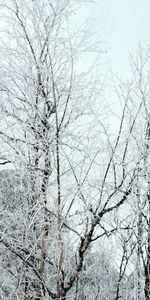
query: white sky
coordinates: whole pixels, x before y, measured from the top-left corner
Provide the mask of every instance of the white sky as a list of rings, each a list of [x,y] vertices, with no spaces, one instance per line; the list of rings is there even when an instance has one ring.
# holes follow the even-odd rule
[[[97,0],[94,4],[94,2],[90,5],[90,18],[93,18],[92,24],[94,25],[94,29],[99,33],[99,37],[101,41],[105,42],[108,50],[108,52],[106,60],[108,64],[107,68],[115,72],[118,72],[121,77],[127,77],[130,69],[129,64],[129,51],[133,51],[137,49],[140,42],[144,47],[145,43],[150,45],[150,0]],[[84,7],[82,12],[86,14],[86,8]],[[92,13],[91,11],[92,6]]]
[[[77,18],[76,22],[80,21],[79,23],[87,19],[87,29],[97,33],[98,38],[97,39],[104,43],[101,48],[107,48],[107,53],[102,55],[98,71],[106,76],[106,78],[111,79],[111,72],[118,75],[122,79],[130,79],[131,75],[129,52],[132,53],[137,51],[139,46],[150,46],[150,0],[92,0],[88,6],[86,0],[84,6],[79,5],[79,21]],[[105,89],[104,98],[105,102],[111,107],[113,113],[120,117],[121,113],[120,107],[117,96],[113,93],[113,88],[110,87]],[[87,56],[85,60],[81,62],[80,67],[86,67],[91,56]],[[113,128],[117,128],[116,117],[113,123]],[[106,84],[112,86],[112,81],[107,80]]]

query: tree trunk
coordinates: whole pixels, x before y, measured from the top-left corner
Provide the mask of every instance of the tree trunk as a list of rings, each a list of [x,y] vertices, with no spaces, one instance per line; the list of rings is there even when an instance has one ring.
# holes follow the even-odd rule
[[[150,161],[150,153],[149,155],[150,147],[150,125],[149,120],[147,124],[146,141],[146,149],[147,153],[146,158],[146,168],[148,187],[147,197],[148,207],[148,231],[147,248],[147,261],[145,267],[145,300],[150,300],[150,165],[149,167]]]
[[[140,190],[139,185],[140,187],[139,180],[139,173],[138,171],[137,184],[137,209],[138,213],[137,228],[137,278],[136,289],[137,293],[136,294],[136,298],[137,300],[141,300],[143,299],[142,292],[142,277],[141,279],[142,274],[141,263],[141,259],[142,235],[142,217],[140,203],[141,203],[140,194]]]
[[[147,250],[147,260],[145,268],[145,300],[150,300],[150,215],[149,215],[148,222],[148,233]],[[148,198],[149,210],[149,214],[150,214],[150,182],[149,184]]]

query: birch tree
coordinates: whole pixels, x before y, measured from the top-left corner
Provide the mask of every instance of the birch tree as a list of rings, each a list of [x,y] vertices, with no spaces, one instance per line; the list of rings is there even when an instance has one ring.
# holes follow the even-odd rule
[[[128,125],[131,129],[131,123],[134,119],[134,128],[132,132],[132,148],[136,156],[139,157],[136,180],[134,184],[131,206],[132,206],[132,217],[137,225],[133,228],[134,236],[133,240],[138,245],[135,247],[136,259],[135,258],[136,280],[134,299],[149,299],[150,290],[149,285],[149,265],[150,261],[149,254],[149,187],[149,121],[150,103],[149,98],[150,94],[149,77],[149,71],[150,67],[149,60],[149,50],[139,47],[139,50],[131,56],[131,69],[132,78],[127,82],[128,88],[129,101],[128,104]],[[127,95],[123,91],[122,100],[127,99]],[[122,90],[124,90],[124,86],[122,85]]]
[[[2,211],[2,224],[0,236],[1,251],[6,251],[6,256],[11,254],[14,270],[9,267],[7,269],[15,279],[7,296],[11,299],[31,299],[35,300],[50,299],[74,299],[75,285],[86,263],[85,258],[90,246],[106,236],[108,237],[117,230],[112,220],[115,211],[119,211],[130,198],[140,158],[134,158],[130,147],[135,118],[131,122],[130,130],[125,134],[125,122],[128,111],[128,98],[123,107],[117,133],[113,134],[104,119],[105,110],[102,112],[103,101],[100,96],[101,88],[99,80],[92,81],[89,71],[77,70],[83,53],[89,51],[100,53],[99,45],[87,40],[87,36],[82,27],[78,28],[72,25],[74,18],[74,7],[72,1],[51,1],[47,0],[33,1],[9,0],[0,2],[2,24],[4,29],[1,33],[1,54],[3,59],[0,64],[1,73],[0,88],[1,129],[0,134],[2,146],[0,152],[1,164],[10,164],[15,176],[19,178],[18,186],[21,195],[19,219],[16,198],[12,200],[16,209],[11,211],[7,204],[8,200],[4,192],[2,198],[6,205]],[[14,233],[10,230],[11,224],[15,224]],[[10,263],[4,254],[4,262]]]

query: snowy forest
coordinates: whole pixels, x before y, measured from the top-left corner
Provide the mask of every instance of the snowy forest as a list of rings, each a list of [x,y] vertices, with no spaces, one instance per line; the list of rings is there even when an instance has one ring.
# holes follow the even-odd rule
[[[150,48],[141,46],[129,57],[130,73],[126,81],[114,75],[108,83],[101,71],[101,58],[107,56],[107,51],[103,45],[101,37],[89,32],[88,26],[77,17],[81,6],[91,1],[81,0],[0,0],[0,300],[120,300],[150,300]],[[115,99],[117,111],[111,104],[111,98]],[[108,102],[104,91],[110,99]]]

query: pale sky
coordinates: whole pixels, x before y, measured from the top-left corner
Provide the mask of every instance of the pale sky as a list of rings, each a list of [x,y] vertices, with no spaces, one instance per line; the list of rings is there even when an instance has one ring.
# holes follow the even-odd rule
[[[150,0],[97,0],[90,5],[90,17],[94,19],[91,21],[96,31],[99,32],[99,36],[102,41],[105,42],[108,50],[107,58],[105,57],[108,64],[108,69],[112,69],[114,72],[118,72],[120,76],[126,77],[129,73],[129,51],[135,51],[138,47],[140,42],[144,47],[145,44],[150,45]]]
[[[112,72],[124,80],[132,78],[131,77],[130,57],[129,52],[132,53],[137,52],[139,45],[143,47],[150,46],[150,0],[92,0],[88,6],[86,0],[84,5],[79,8],[79,21],[85,21],[88,15],[87,24],[92,31],[97,33],[98,40],[103,41],[102,48],[107,48],[107,53],[102,55],[101,62],[103,63],[98,66],[100,73],[106,75],[106,84],[112,86]],[[117,96],[113,93],[113,87],[105,88],[104,97],[105,102],[109,105],[116,116],[120,116],[121,112]],[[84,68],[90,59],[90,57],[86,57],[85,61],[81,61],[80,67]],[[116,118],[113,127],[117,126]]]

